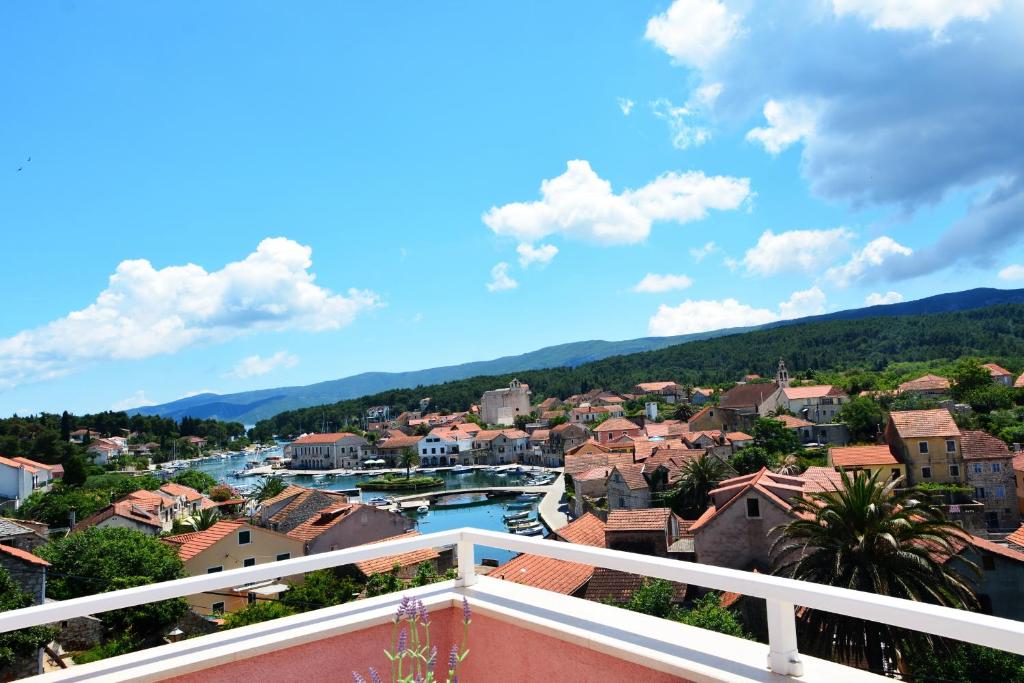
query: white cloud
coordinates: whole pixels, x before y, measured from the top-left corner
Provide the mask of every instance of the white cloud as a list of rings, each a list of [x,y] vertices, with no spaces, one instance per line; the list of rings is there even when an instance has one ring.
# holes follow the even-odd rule
[[[950,23],[957,20],[984,21],[1003,6],[1003,0],[832,0],[833,8],[837,16],[854,15],[863,20],[869,22],[872,28],[905,30],[910,29],[928,29],[937,35]]]
[[[807,272],[816,272],[849,251],[849,241],[853,238],[854,234],[843,227],[826,230],[795,230],[775,234],[769,229],[761,235],[756,245],[746,252],[743,261],[748,273],[765,276],[796,270]]]
[[[121,400],[116,402],[111,406],[111,410],[116,411],[125,411],[134,408],[146,406],[155,405],[155,401],[148,398],[145,394],[144,390],[140,389],[133,394]]]
[[[865,299],[865,304],[869,306],[893,304],[904,301],[904,296],[896,291],[889,291],[883,294],[875,292],[870,293]]]
[[[265,239],[243,260],[226,264],[222,269],[210,272],[194,264],[157,269],[146,259],[122,261],[95,302],[58,320],[0,340],[0,388],[61,376],[88,362],[113,359],[139,359],[176,352],[195,345],[222,342],[248,333],[297,329],[310,332],[338,329],[352,323],[359,313],[380,304],[376,293],[351,288],[345,296],[315,285],[310,248],[284,238]]]
[[[634,101],[628,98],[621,97],[616,100],[621,111],[624,116],[629,116],[634,105]]]
[[[777,155],[794,143],[805,140],[814,133],[818,113],[815,108],[802,101],[778,101],[770,98],[764,106],[763,113],[768,126],[751,129],[746,135],[747,141],[760,143],[769,154]]]
[[[684,150],[692,146],[699,146],[705,143],[712,135],[707,128],[690,124],[687,120],[696,116],[696,112],[687,106],[676,106],[669,100],[665,98],[660,98],[651,102],[652,111],[655,117],[667,121],[670,130],[672,144],[676,149]]]
[[[486,284],[487,290],[493,292],[514,289],[518,286],[518,282],[508,275],[509,264],[505,262],[500,262],[491,269],[491,281]]]
[[[847,263],[829,269],[826,273],[826,278],[840,287],[844,287],[869,275],[876,274],[884,275],[882,268],[889,262],[910,256],[914,252],[910,248],[900,244],[888,236],[884,236],[875,239],[870,242],[862,249],[854,254]]]
[[[721,53],[740,32],[740,16],[731,12],[720,0],[675,0],[667,11],[651,18],[646,27],[645,38],[651,41],[666,52],[679,64],[701,68],[705,67]]]
[[[731,298],[720,300],[687,300],[676,306],[661,305],[649,321],[648,332],[654,336],[668,336],[694,333],[727,328],[754,326],[807,315],[812,315],[824,312],[825,295],[817,286],[808,290],[794,292],[788,300],[780,303],[777,311],[764,308],[755,308]]]
[[[270,356],[264,357],[257,355],[247,356],[238,362],[225,376],[240,379],[263,375],[279,368],[292,368],[298,363],[298,357],[285,351],[279,351]]]
[[[667,274],[663,275],[648,273],[642,280],[633,287],[633,292],[646,293],[659,293],[674,290],[689,288],[693,283],[692,279],[685,275],[681,274]]]
[[[218,393],[212,389],[208,388],[204,388],[199,390],[195,390],[187,392],[176,399],[177,400],[197,396],[203,394]]]
[[[542,265],[548,264],[557,254],[559,250],[554,245],[544,244],[535,247],[529,244],[524,243],[517,246],[517,252],[519,255],[519,262],[522,267],[526,268],[535,263]]]
[[[604,245],[635,244],[647,239],[653,221],[690,222],[705,218],[710,209],[726,210],[735,209],[752,197],[748,179],[723,176],[705,176],[702,172],[666,173],[636,190],[626,190],[619,194],[613,193],[610,182],[599,177],[585,160],[568,161],[566,173],[541,183],[541,201],[518,202],[492,208],[482,217],[485,224],[497,234],[514,237],[524,243],[532,243],[555,234]]]
[[[999,271],[998,276],[1001,279],[1007,281],[1015,281],[1024,280],[1024,265],[1016,264],[1012,264]]]
[[[690,248],[689,252],[692,258],[698,263],[702,262],[710,254],[717,250],[716,245],[714,241],[710,241],[699,247]]]

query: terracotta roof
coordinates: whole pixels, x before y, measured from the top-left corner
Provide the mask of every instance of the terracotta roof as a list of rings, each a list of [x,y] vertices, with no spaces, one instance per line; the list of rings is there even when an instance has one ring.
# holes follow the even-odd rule
[[[975,536],[970,536],[970,544],[979,549],[988,551],[1014,561],[1020,562],[1024,562],[1024,552],[1008,546]]]
[[[547,441],[550,437],[550,430],[546,429],[535,429],[530,435],[530,441]]]
[[[416,435],[407,435],[399,433],[400,434],[393,434],[383,441],[378,444],[378,448],[407,448],[416,446],[423,437]]]
[[[564,470],[566,474],[573,476],[577,473],[601,466],[613,467],[620,464],[633,464],[632,454],[607,452],[604,448],[605,452],[587,453],[570,453],[565,456],[565,465]]]
[[[741,384],[733,387],[721,395],[719,405],[723,408],[744,408],[758,406],[762,403],[778,389],[778,384],[774,382],[766,383]]]
[[[679,389],[680,387],[677,383],[670,381],[661,381],[657,382],[648,382],[636,384],[634,388],[638,390],[642,393],[659,392],[669,389]]]
[[[582,597],[588,600],[602,602],[624,603],[629,601],[634,593],[641,588],[648,579],[646,576],[598,567],[596,567]],[[673,589],[673,602],[681,602],[685,600],[687,588],[686,584],[672,582]]]
[[[162,485],[159,490],[163,491],[173,496],[184,496],[189,503],[203,498],[203,494],[193,488],[184,486],[173,482],[169,482]]]
[[[815,423],[790,415],[781,415],[770,418],[783,423],[786,428],[793,429],[799,428],[812,427]]]
[[[928,374],[913,380],[910,380],[899,385],[898,390],[901,392],[924,391],[942,391],[949,390],[950,384],[949,379],[930,374]]]
[[[929,410],[896,411],[890,412],[890,420],[897,432],[901,438],[960,436],[960,431],[948,409],[931,409]]]
[[[480,430],[472,439],[480,441],[492,441],[499,436],[504,435],[507,439],[528,438],[528,434],[518,429],[502,429],[498,430]]]
[[[286,534],[290,537],[306,541],[313,540],[348,517],[363,504],[352,504],[346,503],[327,508],[318,512]]]
[[[994,378],[1008,376],[1012,377],[1012,373],[1000,366],[994,363],[986,363],[981,366],[985,368],[989,371],[990,375]]]
[[[354,434],[346,432],[340,433],[308,434],[301,437],[292,442],[294,444],[332,444],[344,438],[357,436]]]
[[[632,421],[622,417],[613,417],[603,422],[599,425],[592,430],[596,432],[621,431],[629,431],[631,430],[640,431],[640,427]]]
[[[1024,373],[1023,373],[1015,380],[1014,385],[1014,387],[1020,388],[1024,388]]]
[[[680,434],[687,431],[688,427],[687,423],[679,420],[665,420],[660,423],[651,422],[644,425],[644,430],[648,437],[666,437]]]
[[[1021,452],[1014,455],[1012,462],[1013,469],[1024,472],[1024,452]]]
[[[753,489],[788,513],[793,506],[771,489],[798,495],[803,494],[806,481],[802,479],[773,473],[764,467],[758,472],[722,481],[719,487],[709,493],[716,502],[690,526],[690,532],[695,532],[702,528],[715,517],[738,500],[743,499],[746,492]]]
[[[744,432],[735,431],[726,433],[726,439],[730,441],[747,441],[754,440],[752,436]]]
[[[614,467],[614,472],[618,472],[629,490],[641,490],[649,488],[647,480],[643,476],[645,465],[642,463],[619,464]]]
[[[179,558],[183,561],[189,560],[204,551],[243,526],[254,529],[243,522],[234,520],[221,520],[206,530],[165,537],[161,540],[177,547]]]
[[[611,471],[612,467],[604,466],[599,466],[577,473],[572,477],[576,481],[587,481],[599,479],[606,479]]]
[[[146,503],[142,503],[128,499],[122,499],[99,511],[90,517],[76,524],[73,530],[78,531],[95,525],[114,516],[118,516],[159,529],[163,529],[163,524],[159,518],[152,510],[147,508]],[[152,509],[152,503],[148,507]]]
[[[588,565],[570,562],[534,555],[524,554],[513,559],[489,573],[489,577],[567,595],[573,594],[588,582],[595,569]]]
[[[0,544],[0,553],[10,556],[29,563],[41,566],[50,566],[49,562],[29,552],[10,546]]]
[[[1001,440],[982,431],[966,430],[961,433],[961,446],[964,459],[1007,459],[1011,457],[1011,453],[1007,445]]]
[[[10,459],[33,468],[46,470],[54,473],[57,471],[64,471],[61,465],[52,465],[41,463],[19,456]]]
[[[865,446],[833,447],[828,450],[832,466],[845,468],[878,465],[899,465],[899,462],[891,452],[888,445],[866,445]]]
[[[832,385],[808,385],[810,386],[787,387],[783,387],[783,393],[788,400],[797,400],[830,396],[845,395],[842,390]]]
[[[553,419],[565,416],[565,410],[546,410],[541,413],[541,419]]]
[[[606,524],[593,514],[588,512],[579,518],[554,532],[559,537],[567,542],[595,547],[605,547],[605,536]]]
[[[322,499],[317,510],[323,510],[327,508],[348,502],[348,497],[341,493],[325,490],[303,488],[299,493],[267,520],[271,524],[287,521],[295,511],[303,507],[309,499],[314,497]]]
[[[606,528],[607,532],[624,531],[658,531],[665,530],[673,512],[668,508],[650,508],[648,509],[624,510],[613,510],[609,512]]]
[[[36,469],[24,463],[0,456],[0,465],[4,465],[18,469],[25,469],[29,471],[34,473]]]
[[[311,489],[306,488],[293,485],[289,485],[277,495],[260,502],[263,507],[267,507],[300,494]]]
[[[417,566],[422,563],[439,559],[439,554],[433,548],[425,548],[395,555],[386,556],[355,563],[356,568],[364,575],[368,577],[376,573],[385,573],[390,571],[397,565],[401,567]],[[421,535],[418,531],[412,530],[406,533],[378,540],[365,545],[369,545]]]
[[[841,473],[831,467],[809,466],[799,477],[805,481],[803,489],[805,493],[811,493],[838,490],[843,487],[843,482]]]
[[[1024,549],[1024,524],[1022,524],[1020,528],[1006,536],[1006,540],[1011,543]]]

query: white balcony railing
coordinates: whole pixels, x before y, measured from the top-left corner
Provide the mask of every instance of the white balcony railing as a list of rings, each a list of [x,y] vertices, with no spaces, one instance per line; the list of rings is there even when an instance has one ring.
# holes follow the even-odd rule
[[[466,587],[477,583],[473,553],[476,545],[532,554],[766,599],[769,636],[768,668],[774,673],[795,676],[804,674],[796,636],[795,606],[800,606],[860,618],[1024,655],[1024,623],[991,616],[795,580],[663,558],[469,528],[465,528],[402,539],[106,593],[0,613],[0,632],[52,623],[76,617],[323,569],[421,549],[455,545],[457,550],[458,574],[456,585]]]

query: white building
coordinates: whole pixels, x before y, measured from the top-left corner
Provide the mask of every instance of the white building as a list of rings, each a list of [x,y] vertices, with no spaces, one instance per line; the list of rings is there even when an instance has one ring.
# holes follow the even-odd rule
[[[830,385],[814,385],[797,387],[781,386],[759,406],[759,413],[764,416],[779,408],[785,408],[794,415],[816,424],[834,423],[836,416],[843,404],[849,401],[848,395],[837,387]]]
[[[47,470],[34,467],[27,464],[0,456],[0,502],[7,501],[12,501],[16,510],[33,491],[45,487],[49,481],[49,474]]]
[[[345,469],[357,467],[364,456],[370,453],[366,439],[351,433],[307,434],[291,443],[291,467],[295,469]]]
[[[473,447],[474,435],[481,431],[478,425],[470,423],[438,427],[432,430],[418,442],[417,447],[421,465],[430,466],[442,466],[458,464],[472,464],[470,453]]]
[[[517,415],[529,415],[531,411],[529,386],[513,379],[507,388],[489,390],[482,395],[480,405],[480,418],[486,425],[513,425]]]

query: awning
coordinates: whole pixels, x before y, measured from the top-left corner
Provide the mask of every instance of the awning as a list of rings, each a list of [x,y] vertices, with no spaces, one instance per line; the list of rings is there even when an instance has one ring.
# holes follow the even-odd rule
[[[275,595],[286,591],[290,588],[288,584],[266,582],[234,587],[232,591],[238,593],[253,593],[259,595]]]

